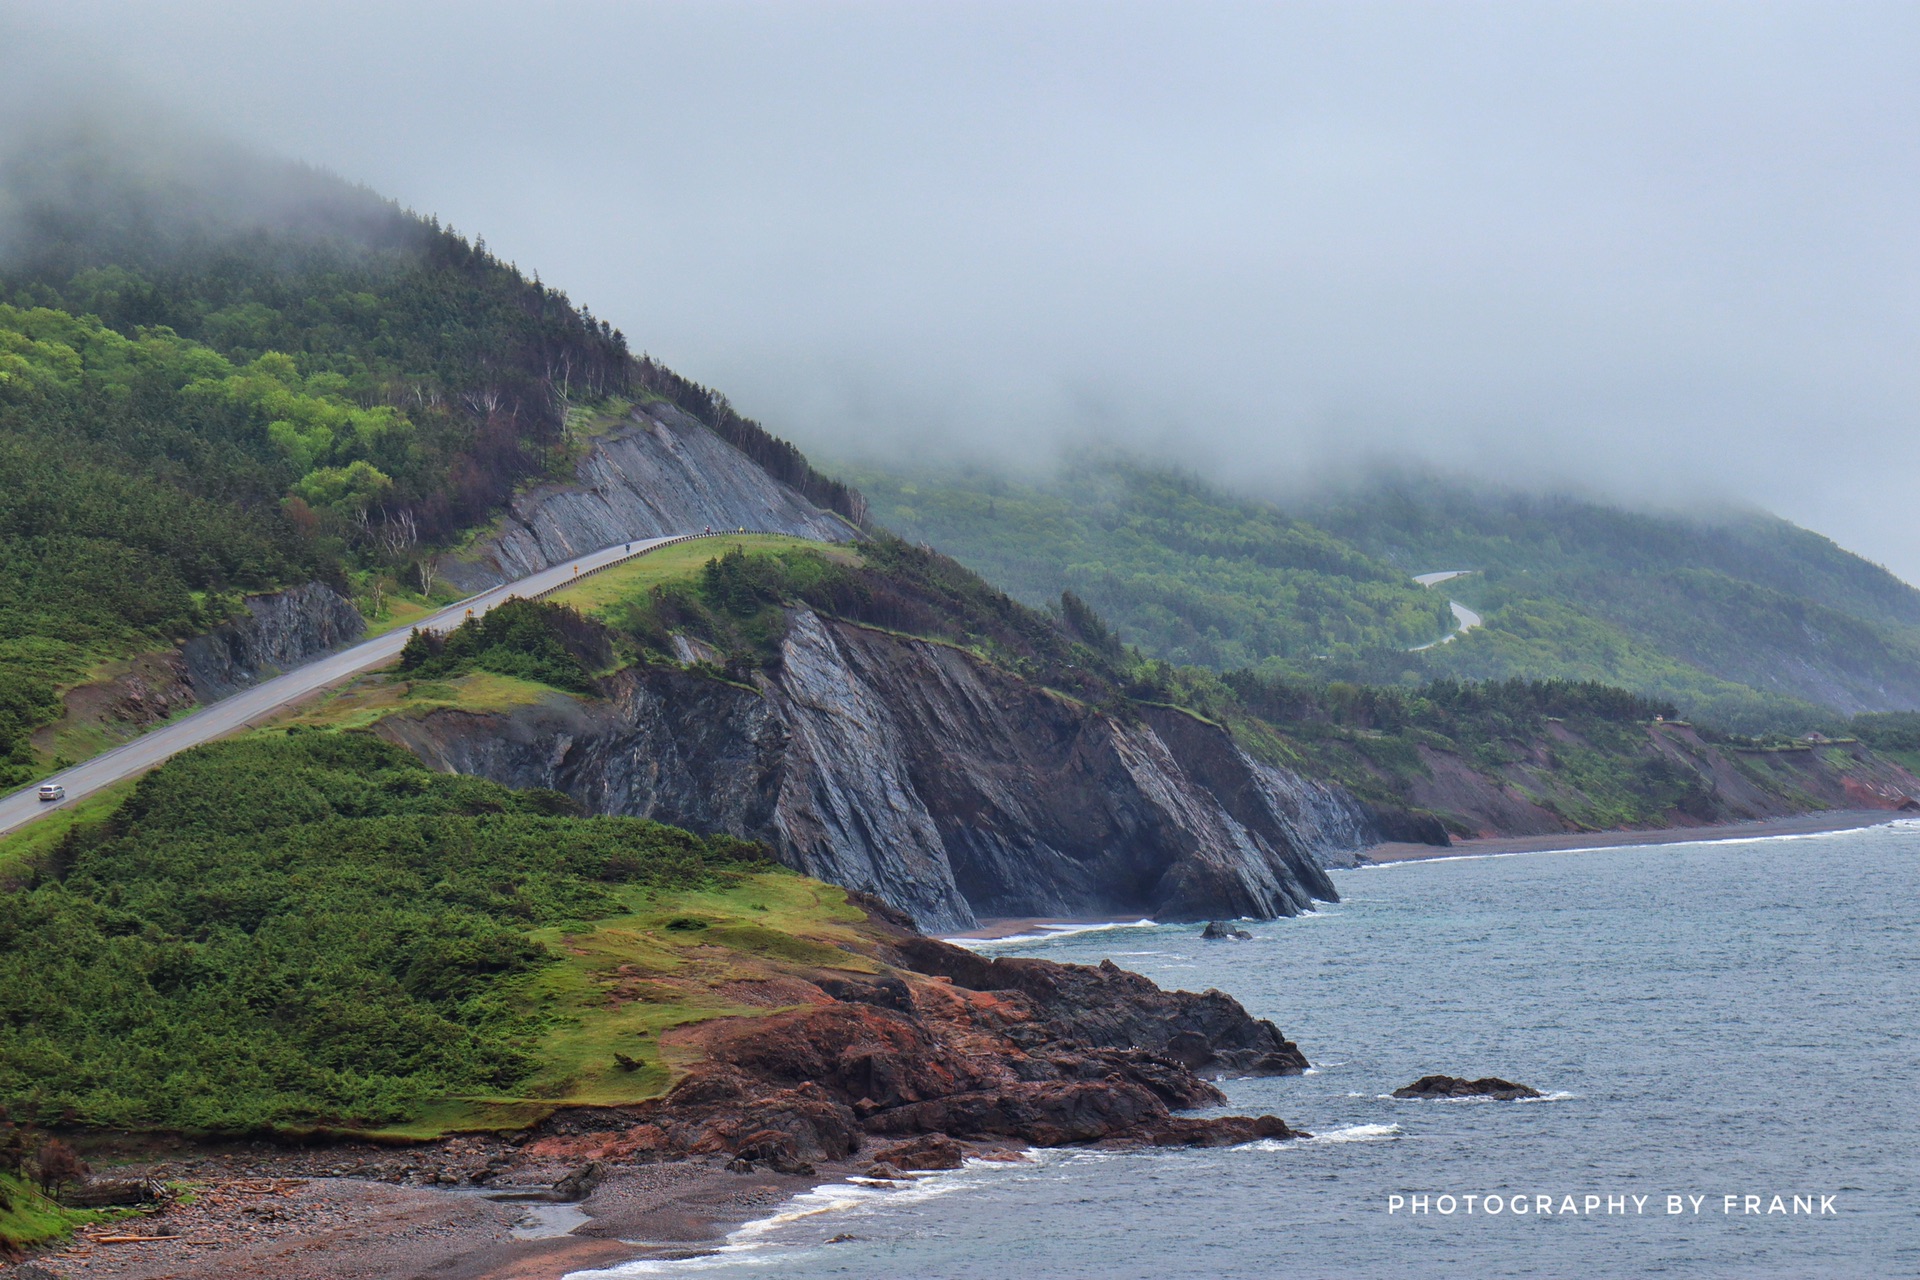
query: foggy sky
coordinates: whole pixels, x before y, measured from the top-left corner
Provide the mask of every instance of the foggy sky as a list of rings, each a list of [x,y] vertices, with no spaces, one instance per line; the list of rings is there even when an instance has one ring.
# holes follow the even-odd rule
[[[1374,458],[1421,459],[1505,478],[1590,485],[1649,503],[1754,500],[1920,580],[1920,234],[1920,8],[1864,5],[1288,4],[425,3],[67,0],[57,9],[0,8],[0,73],[35,93],[141,94],[243,139],[364,181],[471,234],[625,329],[632,340],[810,449],[974,454],[1040,463],[1064,440],[1119,439],[1270,495],[1309,487]]]

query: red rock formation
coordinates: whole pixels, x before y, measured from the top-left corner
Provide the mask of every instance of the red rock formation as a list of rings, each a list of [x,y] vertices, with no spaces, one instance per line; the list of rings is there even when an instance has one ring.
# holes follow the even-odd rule
[[[943,1166],[957,1148],[950,1139],[1049,1146],[1090,1143],[1221,1145],[1298,1135],[1277,1117],[1192,1118],[1174,1115],[1174,1109],[1220,1105],[1226,1097],[1197,1073],[1287,1074],[1307,1066],[1297,1047],[1222,993],[1165,992],[1148,980],[1105,963],[1097,968],[1026,959],[990,960],[898,928],[888,946],[900,968],[874,979],[818,974],[819,1001],[769,1016],[719,1020],[668,1034],[670,1044],[699,1052],[701,1063],[663,1098],[626,1108],[564,1111],[541,1126],[530,1153],[582,1159],[642,1160],[724,1152],[742,1166],[801,1172],[817,1160],[846,1160],[876,1135],[898,1140],[874,1155],[877,1165],[900,1170]]]

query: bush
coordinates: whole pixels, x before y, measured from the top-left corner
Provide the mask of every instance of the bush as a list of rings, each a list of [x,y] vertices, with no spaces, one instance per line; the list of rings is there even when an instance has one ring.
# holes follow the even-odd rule
[[[761,864],[763,849],[722,835],[708,839],[638,819],[556,817],[553,793],[517,793],[481,780],[434,774],[397,748],[364,734],[309,733],[225,742],[186,753],[145,779],[109,820],[75,829],[17,890],[0,896],[0,1101],[16,1115],[104,1126],[233,1131],[268,1125],[381,1124],[408,1118],[433,1098],[507,1089],[535,1067],[528,1046],[539,1016],[515,1003],[517,984],[551,961],[530,930],[627,912],[626,886],[697,886]]]

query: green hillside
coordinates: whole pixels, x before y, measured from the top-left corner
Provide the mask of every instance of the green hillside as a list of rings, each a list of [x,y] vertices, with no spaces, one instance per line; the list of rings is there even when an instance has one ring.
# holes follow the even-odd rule
[[[1444,597],[1417,587],[1394,565],[1264,504],[1236,501],[1189,477],[1115,460],[1082,460],[1048,485],[1020,484],[985,471],[911,475],[855,466],[845,471],[866,495],[875,520],[909,538],[948,550],[1022,601],[1040,607],[1070,590],[1091,603],[1132,642],[1168,661],[1226,669],[1279,660],[1287,669],[1306,671],[1315,661],[1348,660],[1382,649],[1400,650],[1436,639],[1453,625]]]
[[[1288,509],[1234,497],[1196,479],[1124,460],[1080,458],[1043,482],[1018,482],[982,471],[849,468],[882,525],[945,548],[1027,603],[1042,606],[1070,589],[1114,623],[1126,641],[1159,658],[1224,670],[1248,667],[1279,677],[1415,685],[1436,679],[1591,680],[1621,685],[1727,727],[1748,731],[1829,726],[1840,714],[1920,706],[1920,592],[1824,538],[1764,514],[1688,515],[1638,513],[1579,498],[1522,495],[1423,477],[1398,477]],[[1450,628],[1449,597],[1481,611],[1486,625],[1448,644],[1412,652]],[[1456,568],[1476,571],[1433,590],[1412,584],[1413,574]]]
[[[131,654],[164,649],[233,615],[243,594],[319,578],[353,599],[376,621],[391,607],[423,604],[421,562],[489,520],[520,485],[570,475],[586,428],[641,398],[671,398],[779,477],[850,513],[859,499],[709,391],[630,351],[621,333],[455,231],[326,174],[212,145],[151,145],[75,132],[0,155],[0,788],[22,784],[53,764],[28,736],[59,715],[61,692]]]

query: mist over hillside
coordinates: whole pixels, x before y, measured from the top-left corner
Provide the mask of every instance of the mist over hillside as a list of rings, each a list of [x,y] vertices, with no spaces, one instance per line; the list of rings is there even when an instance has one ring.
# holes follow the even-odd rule
[[[1024,600],[1040,605],[1072,590],[1116,624],[1123,638],[1157,657],[1225,670],[1246,665],[1289,678],[1412,684],[1440,677],[1595,680],[1632,689],[1724,726],[1751,731],[1831,725],[1835,715],[1920,708],[1920,591],[1824,537],[1754,509],[1634,510],[1566,492],[1532,491],[1401,468],[1281,506],[1236,497],[1190,474],[1110,454],[1085,454],[1040,484],[984,469],[851,467],[879,522],[946,548]],[[1483,624],[1454,636],[1453,600],[1480,614]],[[1465,576],[1421,588],[1414,575],[1464,569]]]
[[[1044,466],[1060,444],[1093,441],[1180,463],[1255,497],[1295,497],[1378,461],[1431,464],[1535,488],[1581,482],[1626,503],[1757,502],[1915,578],[1920,547],[1906,499],[1920,470],[1909,354],[1916,329],[1914,242],[1903,230],[1920,178],[1908,136],[1920,26],[1907,6],[1325,5],[1111,5],[713,6],[588,0],[564,23],[524,6],[344,3],[315,16],[216,0],[187,22],[156,6],[98,0],[8,16],[0,90],[23,108],[65,96],[208,122],[264,148],[364,180],[544,274],[668,362],[815,451]]]

